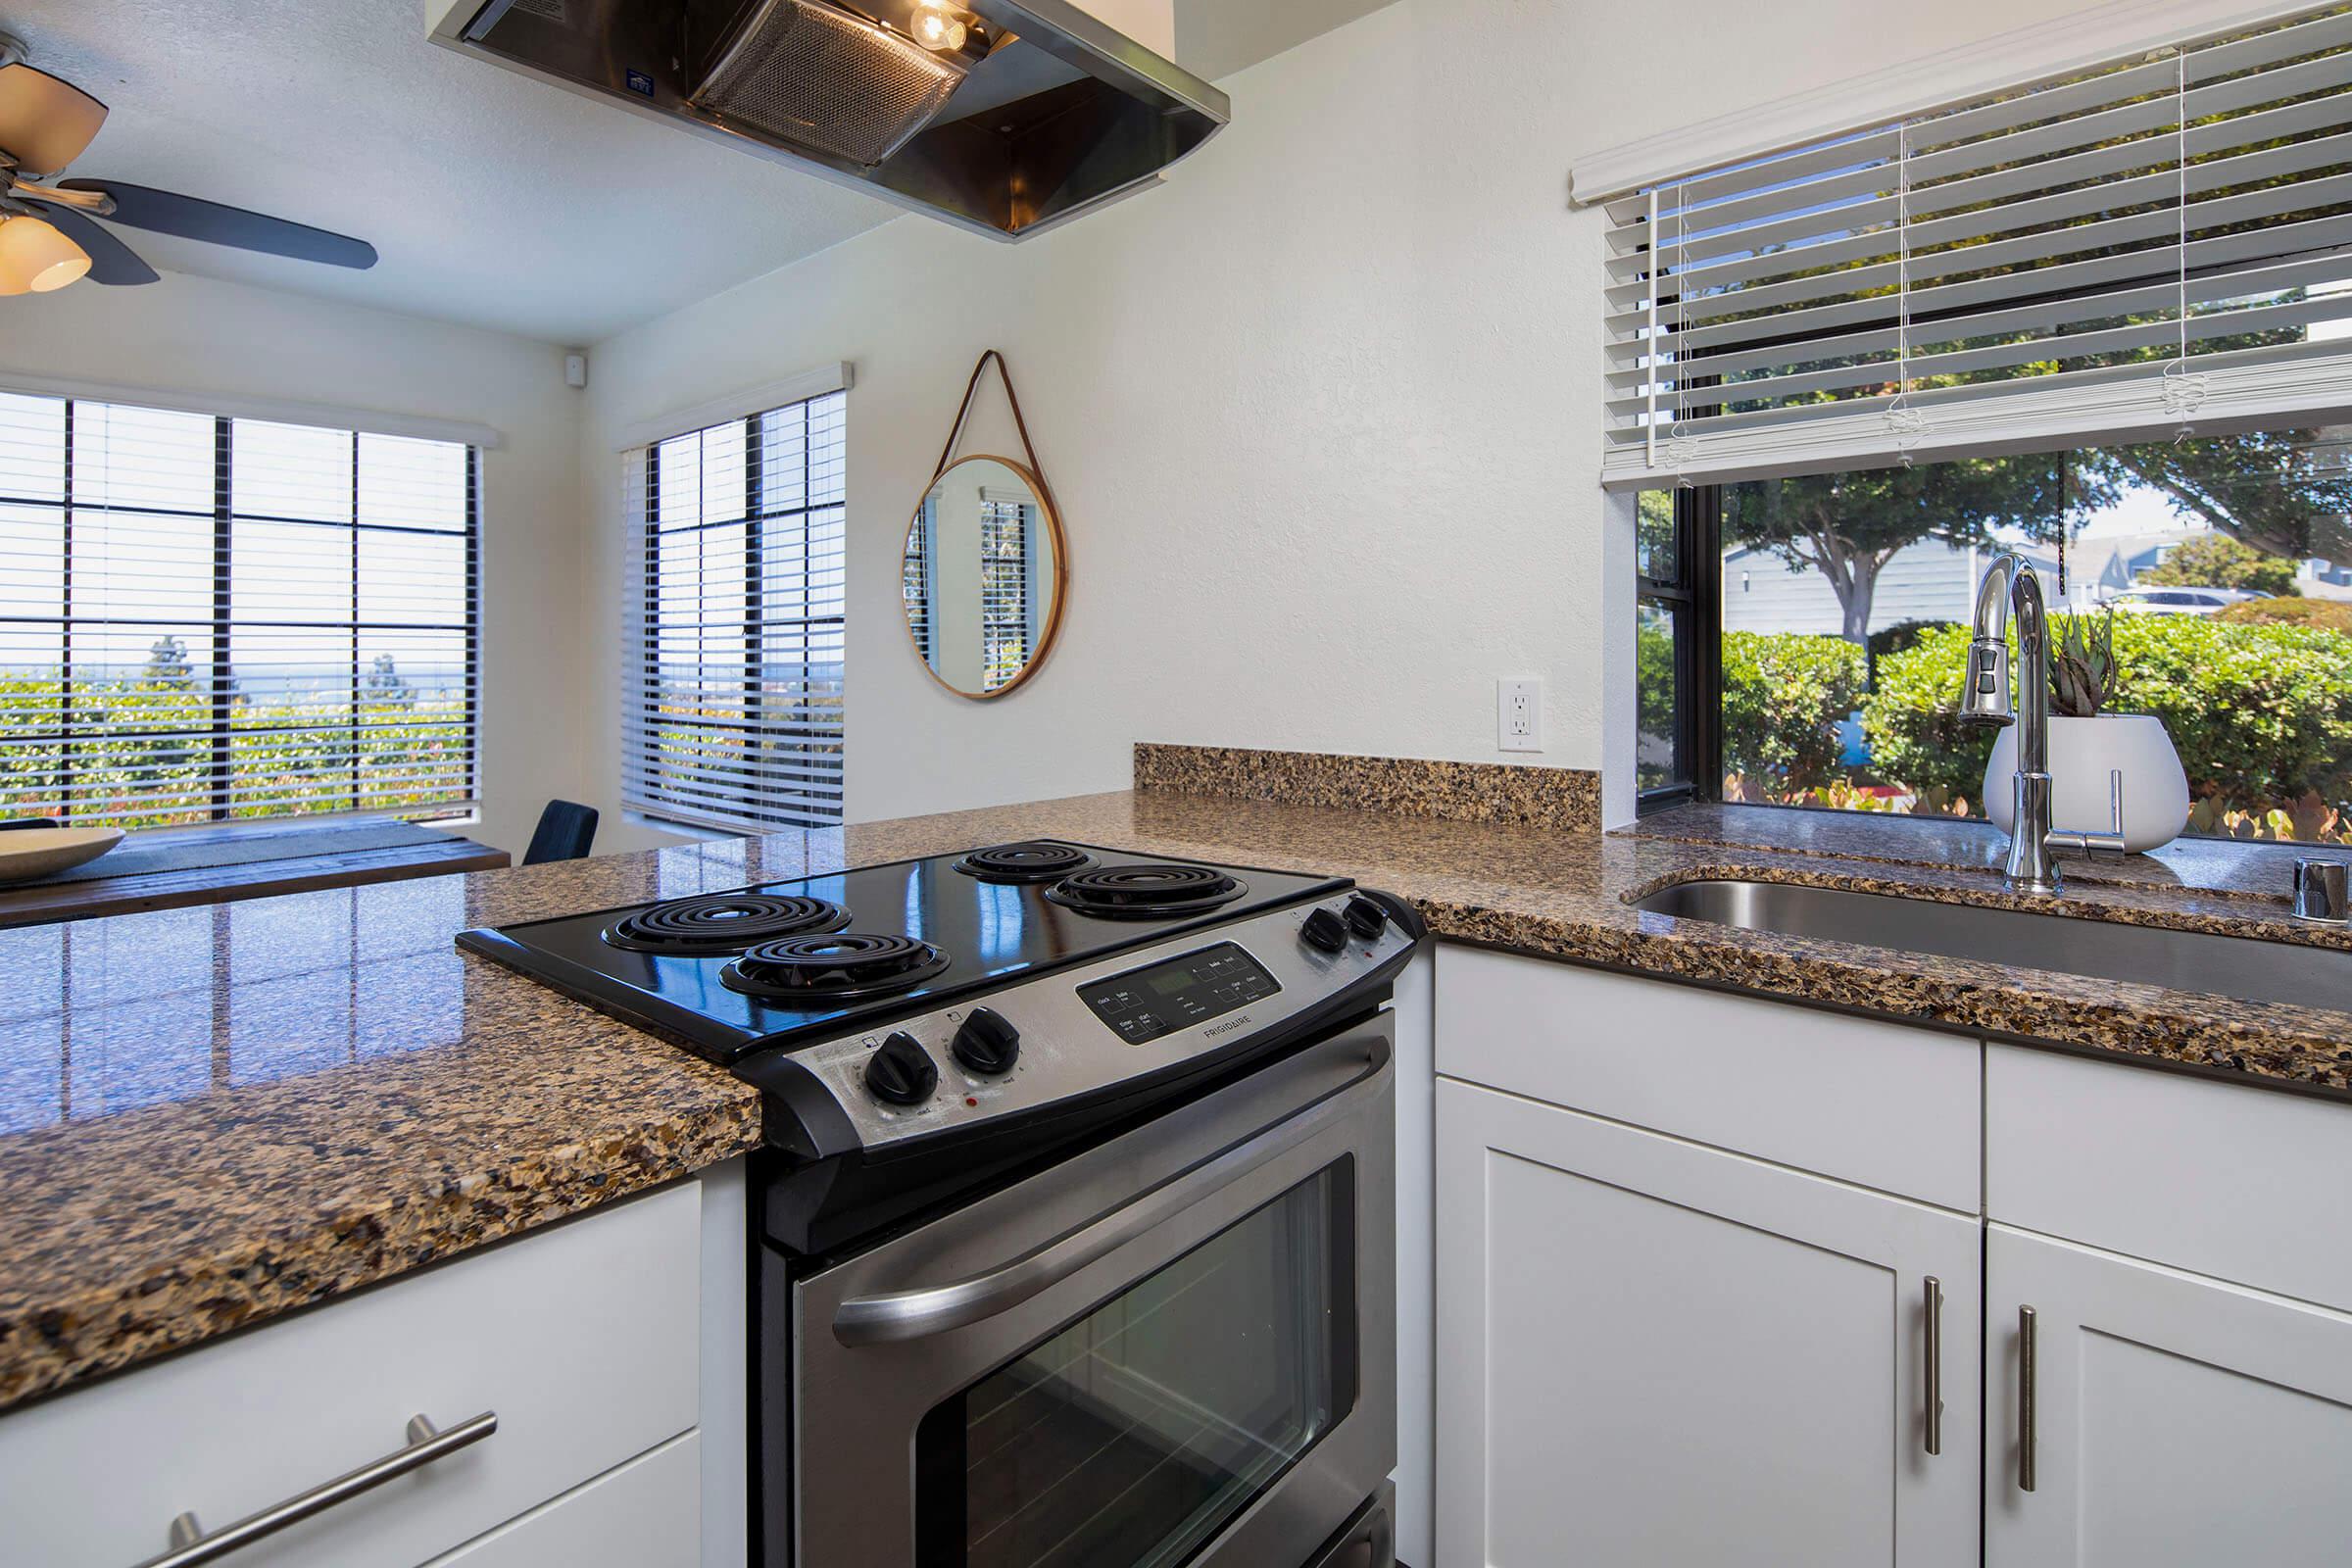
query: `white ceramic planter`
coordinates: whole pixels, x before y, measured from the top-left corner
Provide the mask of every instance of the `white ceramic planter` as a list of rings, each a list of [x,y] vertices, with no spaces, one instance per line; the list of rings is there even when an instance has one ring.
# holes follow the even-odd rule
[[[2053,779],[2053,828],[2068,831],[2106,831],[2110,824],[2110,772],[2119,769],[2123,775],[2125,845],[2130,852],[2158,848],[2179,836],[2187,821],[2189,799],[2182,765],[2160,718],[2135,714],[2102,714],[2091,718],[2052,717],[2049,722],[2049,770]],[[1984,797],[1991,822],[2007,832],[2012,826],[2017,725],[2002,728],[1987,763]]]

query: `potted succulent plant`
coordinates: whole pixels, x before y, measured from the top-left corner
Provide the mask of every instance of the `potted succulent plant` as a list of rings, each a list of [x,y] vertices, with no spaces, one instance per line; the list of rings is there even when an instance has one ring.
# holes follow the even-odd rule
[[[2058,829],[2105,831],[2111,823],[2111,775],[2121,773],[2124,840],[2128,851],[2142,852],[2173,841],[2186,825],[2190,800],[2181,761],[2161,720],[2153,715],[2105,712],[2116,692],[2118,665],[2113,647],[2114,618],[2111,607],[2096,618],[2086,614],[2053,615],[2049,770],[2053,779],[2052,818]],[[1991,821],[2005,831],[2011,829],[2018,727],[2002,728],[1987,763],[1984,796]]]

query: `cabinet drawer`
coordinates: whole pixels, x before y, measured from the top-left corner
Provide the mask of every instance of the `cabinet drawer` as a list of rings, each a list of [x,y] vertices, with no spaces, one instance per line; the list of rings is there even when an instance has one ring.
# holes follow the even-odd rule
[[[2352,1160],[2352,1106],[2260,1089],[2000,1045],[1988,1047],[1986,1073],[1987,1212],[1991,1218],[2033,1231],[2352,1311],[2352,1210],[2341,1200]]]
[[[700,1561],[699,1434],[690,1432],[431,1562],[426,1568],[645,1568],[660,1564],[685,1568]]]
[[[487,1410],[499,1416],[495,1434],[234,1553],[234,1568],[406,1568],[465,1543],[696,1425],[699,1317],[699,1186],[688,1183],[0,1419],[0,1517],[8,1520],[9,1559],[55,1568],[125,1568],[165,1549],[170,1520],[188,1509],[210,1530],[262,1510],[403,1447],[407,1421],[420,1412],[444,1428]]]
[[[1767,1001],[1449,945],[1438,951],[1436,1001],[1437,1070],[1446,1075],[1973,1213],[1981,1204],[1981,1047],[1973,1040]]]

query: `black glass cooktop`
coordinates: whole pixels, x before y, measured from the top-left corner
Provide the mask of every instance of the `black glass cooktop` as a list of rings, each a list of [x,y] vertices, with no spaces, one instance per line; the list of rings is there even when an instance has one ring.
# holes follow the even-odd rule
[[[725,1064],[758,1050],[808,1042],[992,989],[1020,976],[1078,963],[1248,914],[1344,890],[1342,880],[1151,857],[1054,841],[1002,847],[1011,856],[948,855],[461,934],[458,943]],[[1043,873],[1063,863],[1063,849],[1081,880],[1070,890]],[[1003,860],[1020,880],[989,880],[972,872]]]

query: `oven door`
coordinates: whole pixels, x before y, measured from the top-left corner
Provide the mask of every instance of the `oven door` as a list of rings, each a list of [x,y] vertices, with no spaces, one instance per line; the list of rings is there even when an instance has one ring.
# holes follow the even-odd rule
[[[1149,1568],[1303,1565],[1379,1493],[1396,1461],[1393,1020],[1385,1012],[1266,1066],[1210,1095],[794,1285],[796,1568]]]

